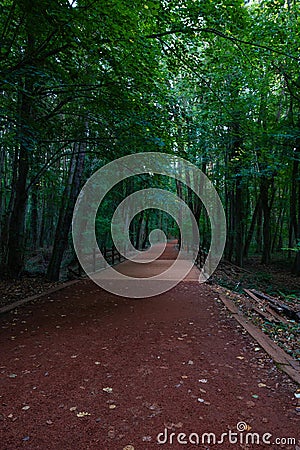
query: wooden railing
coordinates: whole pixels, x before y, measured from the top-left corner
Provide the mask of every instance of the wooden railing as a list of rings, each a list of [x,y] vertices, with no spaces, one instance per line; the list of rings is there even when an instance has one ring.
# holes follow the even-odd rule
[[[115,246],[109,248],[102,246],[101,250],[102,254],[109,265],[113,265],[123,261],[127,258],[117,250]],[[68,278],[80,277],[84,275],[83,269],[77,258],[75,262],[74,260],[68,267]],[[97,251],[95,247],[92,256],[92,271],[96,273],[97,267]]]
[[[101,249],[103,255],[106,260],[110,265],[114,265],[116,262],[120,262],[125,260],[127,258],[117,250],[115,246],[111,247],[113,248],[109,248],[103,247],[102,250]],[[96,252],[94,249],[94,270],[96,267]]]
[[[205,248],[199,247],[200,248],[190,247],[188,244],[185,248],[184,246],[184,250],[188,252],[192,252],[193,255],[197,254],[196,258],[195,259],[195,264],[198,268],[202,268],[204,266],[206,258],[207,258],[208,254],[208,253]]]
[[[126,251],[125,256],[118,251],[115,246],[108,248],[102,245],[101,251],[104,257],[108,264],[112,266],[117,263],[119,263],[126,260]],[[206,250],[200,247],[197,254],[195,261],[195,265],[199,268],[203,267],[208,254]],[[77,260],[77,265],[78,269],[77,270],[73,268],[73,264],[68,266],[68,270],[70,277],[82,277],[83,273],[80,263]],[[94,273],[97,269],[97,252],[95,248],[93,251],[93,261],[92,265]],[[187,251],[190,251],[190,248],[186,248]],[[194,249],[195,253],[197,252],[197,249]]]
[[[196,256],[195,264],[198,268],[202,268],[203,267],[208,254],[208,252],[200,247],[198,251],[197,258]]]

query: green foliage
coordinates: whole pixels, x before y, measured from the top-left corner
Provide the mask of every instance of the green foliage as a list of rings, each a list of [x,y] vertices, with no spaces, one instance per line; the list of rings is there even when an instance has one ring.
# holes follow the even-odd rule
[[[18,171],[15,167],[21,141],[28,154],[29,164],[26,194],[29,198],[26,221],[29,235],[32,209],[32,192],[36,190],[40,207],[39,228],[50,227],[46,240],[48,245],[52,244],[64,187],[67,183],[73,143],[85,142],[86,146],[85,179],[107,162],[124,155],[146,151],[162,151],[180,155],[202,168],[213,181],[223,200],[229,225],[229,236],[234,238],[241,232],[241,243],[235,242],[232,254],[238,254],[240,243],[244,245],[254,210],[262,188],[266,188],[267,203],[271,211],[271,234],[276,231],[277,216],[281,216],[281,246],[286,250],[299,251],[295,233],[291,235],[289,202],[292,188],[291,178],[295,159],[295,148],[299,148],[299,19],[299,2],[270,1],[254,2],[247,7],[242,0],[195,1],[191,0],[147,1],[110,0],[106,2],[70,1],[5,0],[1,2],[0,25],[0,82],[2,93],[0,116],[2,146],[5,150],[6,177],[1,182],[2,229],[5,230],[10,201],[13,202]],[[96,225],[99,241],[108,242],[110,219],[114,209],[126,191],[123,186],[118,186],[115,193],[104,203],[105,214],[99,212]],[[210,236],[209,224],[202,207],[199,220],[200,230],[207,246]],[[20,116],[20,105],[26,98],[30,114]],[[175,184],[154,180],[159,184],[175,192]],[[169,230],[177,234],[176,225],[168,221]],[[146,180],[136,180],[134,189],[140,188]],[[239,209],[243,213],[237,221]]]

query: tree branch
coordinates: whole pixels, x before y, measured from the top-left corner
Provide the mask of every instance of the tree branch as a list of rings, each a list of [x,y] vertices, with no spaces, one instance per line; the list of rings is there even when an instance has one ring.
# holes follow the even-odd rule
[[[292,60],[300,61],[300,58],[292,55],[288,53],[280,51],[268,46],[250,41],[246,41],[242,39],[232,36],[230,36],[218,30],[211,28],[183,28],[179,29],[171,30],[168,31],[146,35],[145,38],[152,39],[159,39],[165,36],[175,34],[181,33],[186,34],[198,33],[200,32],[213,34],[236,43],[247,45],[258,48],[291,58]]]

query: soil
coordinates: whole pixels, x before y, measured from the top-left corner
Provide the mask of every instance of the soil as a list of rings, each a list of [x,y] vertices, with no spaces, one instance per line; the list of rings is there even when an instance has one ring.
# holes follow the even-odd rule
[[[76,284],[27,304],[0,317],[1,336],[0,401],[1,450],[33,449],[96,450],[151,450],[158,447],[157,436],[161,432],[161,443],[166,435],[168,442],[159,446],[166,449],[215,449],[258,448],[257,445],[245,443],[247,433],[272,434],[271,445],[261,444],[260,449],[295,449],[299,444],[300,417],[296,410],[297,403],[294,395],[298,388],[287,376],[279,371],[269,357],[229,314],[209,285],[201,285],[193,281],[184,281],[168,292],[149,299],[133,299],[118,297],[104,291],[91,281],[83,280]],[[237,432],[237,425],[241,421],[252,429],[239,434],[239,443],[231,444],[225,436],[223,444],[201,443],[202,433],[215,433],[219,440],[222,433]],[[283,440],[279,446],[274,443],[276,438],[295,438],[295,443],[290,445]],[[184,433],[195,443],[179,444],[177,438],[185,439],[178,433]],[[167,260],[173,252],[173,244],[169,244]],[[198,435],[200,444],[195,444]]]
[[[54,287],[59,285],[59,282],[52,282],[46,281],[43,276],[31,276],[25,275],[17,279],[6,278],[4,279],[0,279],[0,308],[20,300],[24,298],[30,297],[34,295],[41,294]]]
[[[235,303],[243,313],[247,317],[275,342],[295,359],[300,361],[300,324],[292,320],[288,320],[288,323],[274,323],[264,319],[250,308],[248,298],[243,289],[256,289],[264,293],[274,296],[281,302],[297,310],[300,310],[300,278],[290,273],[290,267],[280,258],[271,265],[261,265],[258,259],[253,257],[247,261],[244,269],[238,267],[223,260],[210,280],[214,285],[228,288],[226,293]],[[282,317],[286,318],[283,313]]]

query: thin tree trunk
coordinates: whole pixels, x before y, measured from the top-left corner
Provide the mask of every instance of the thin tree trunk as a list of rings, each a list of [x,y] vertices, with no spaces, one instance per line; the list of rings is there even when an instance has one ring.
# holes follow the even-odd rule
[[[297,223],[296,231],[295,235],[297,247],[300,245],[300,184],[299,169],[300,147],[300,138],[296,138],[295,155],[295,162],[297,161],[298,162],[297,167],[298,171],[296,181],[297,185],[296,194],[297,201],[296,199]],[[297,251],[294,263],[293,272],[298,276],[300,276],[300,251]],[[299,116],[298,123],[298,129],[300,129],[300,118]]]
[[[271,210],[274,199],[274,178],[270,179],[262,176],[261,183],[261,196],[263,216],[263,245],[261,263],[264,264],[269,264],[271,259]],[[269,195],[270,185],[273,189],[271,199],[269,199]]]
[[[37,188],[38,187],[34,186],[31,193],[31,209],[30,226],[30,230],[31,246],[34,251],[38,246],[38,195]]]
[[[144,233],[144,218],[145,210],[142,210],[139,215],[138,225],[137,230],[135,246],[137,250],[140,250],[142,246],[143,239]]]
[[[149,210],[145,212],[145,227],[144,238],[142,244],[142,249],[145,249],[146,247],[147,242],[149,234],[149,216],[150,218]]]
[[[258,208],[257,220],[256,239],[256,252],[259,254],[263,253],[262,252],[262,233],[263,215],[262,206],[260,206],[259,210]]]
[[[239,176],[236,181],[235,209],[236,230],[235,231],[235,263],[242,268],[243,264],[244,240],[244,225],[243,218],[244,220],[243,205],[243,190],[241,181]]]
[[[299,163],[296,153],[294,156],[292,170],[291,182],[290,205],[290,213],[289,236],[289,240],[288,247],[292,249],[294,240],[297,234],[297,180],[299,168]],[[290,249],[288,255],[290,259],[291,256],[291,251]]]
[[[259,210],[261,210],[261,198],[259,194],[253,214],[250,226],[247,237],[245,242],[244,251],[244,257],[247,258],[248,256],[249,250],[253,237],[258,216]]]

